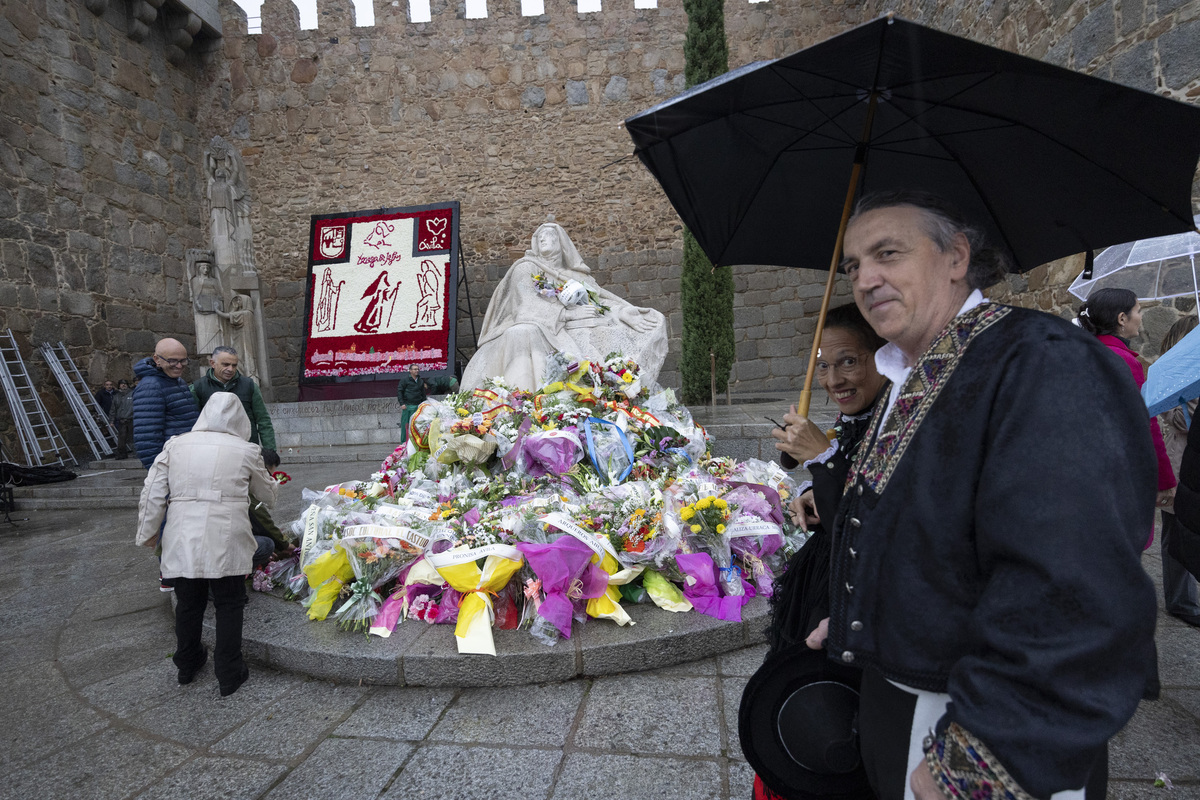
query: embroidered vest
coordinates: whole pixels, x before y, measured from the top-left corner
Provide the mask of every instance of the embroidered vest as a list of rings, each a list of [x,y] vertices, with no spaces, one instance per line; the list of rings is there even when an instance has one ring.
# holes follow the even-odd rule
[[[927,349],[910,372],[886,421],[880,424],[887,403],[879,403],[872,418],[869,435],[863,438],[853,461],[854,466],[846,478],[848,487],[862,480],[876,495],[881,494],[916,432],[960,362],[967,348],[976,337],[1010,312],[1010,307],[985,302],[954,318]]]

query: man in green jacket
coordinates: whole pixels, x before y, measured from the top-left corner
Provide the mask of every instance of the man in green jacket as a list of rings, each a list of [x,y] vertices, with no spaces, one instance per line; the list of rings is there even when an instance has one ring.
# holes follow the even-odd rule
[[[235,394],[242,403],[251,424],[250,442],[260,444],[264,449],[264,461],[271,470],[279,466],[274,429],[257,384],[253,379],[238,372],[239,357],[235,347],[217,346],[209,358],[210,367],[202,378],[192,383],[190,387],[201,410],[214,393],[225,391]],[[252,527],[258,546],[253,558],[255,568],[264,565],[273,552],[286,553],[291,547],[290,542],[274,523],[267,508],[250,496],[250,516]]]
[[[250,442],[258,444],[270,450],[277,450],[273,426],[258,386],[250,377],[238,373],[238,353],[233,347],[221,346],[215,348],[209,360],[210,367],[204,376],[191,384],[191,389],[201,410],[215,392],[228,391],[238,396],[250,420],[251,426]]]
[[[400,377],[397,389],[397,397],[402,409],[400,426],[402,430],[400,440],[401,444],[407,441],[409,422],[412,416],[420,405],[424,402],[428,393],[427,383],[421,378],[418,365],[411,364],[408,373]]]

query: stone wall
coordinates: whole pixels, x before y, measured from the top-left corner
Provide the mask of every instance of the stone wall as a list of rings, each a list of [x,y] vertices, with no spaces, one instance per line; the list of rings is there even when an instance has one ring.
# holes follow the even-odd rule
[[[111,0],[100,18],[85,9],[85,0],[0,0],[0,130],[0,328],[12,327],[27,357],[38,341],[63,339],[92,382],[124,376],[160,335],[177,335],[190,345],[194,323],[181,287],[186,249],[208,245],[202,148],[218,133],[241,148],[250,176],[258,267],[263,277],[270,366],[281,399],[294,398],[302,331],[306,239],[310,214],[458,199],[462,205],[465,266],[477,322],[499,278],[548,212],[566,227],[601,282],[638,304],[656,307],[670,318],[673,336],[663,381],[678,381],[680,223],[652,178],[634,159],[620,120],[674,95],[682,87],[684,13],[678,0],[660,0],[660,9],[634,10],[631,3],[606,3],[604,12],[579,16],[573,3],[551,0],[543,17],[520,18],[518,2],[491,2],[488,19],[466,20],[461,0],[434,0],[431,23],[409,24],[406,1],[376,0],[376,26],[355,29],[349,0],[319,0],[320,28],[302,32],[290,0],[266,0],[260,35],[246,35],[244,14],[229,0],[219,0],[224,38],[215,52],[203,57],[193,49],[178,65],[165,60],[171,33],[157,22],[141,42],[130,40],[127,0]],[[931,2],[912,0],[892,7],[902,15],[1016,51],[1190,101],[1200,90],[1199,3],[1174,0],[1038,0]],[[822,276],[817,272],[737,266],[737,392],[794,391],[801,378]],[[728,0],[726,7],[731,66],[778,57],[872,18],[885,9],[882,0]],[[995,291],[1002,297],[1064,313],[1070,303],[1064,289],[1077,267],[1065,262],[1013,279]],[[1150,342],[1177,312],[1172,308],[1147,313]],[[460,323],[460,341],[470,349],[469,326]]]
[[[634,10],[631,3],[607,4],[601,13],[578,16],[572,4],[551,2],[542,17],[521,18],[518,3],[490,3],[488,19],[464,20],[462,5],[434,0],[432,22],[414,25],[405,21],[407,3],[377,2],[375,27],[353,28],[349,0],[320,0],[319,29],[303,32],[288,0],[270,0],[262,7],[262,35],[245,35],[245,17],[231,2],[222,2],[225,44],[206,97],[206,133],[222,135],[242,147],[254,195],[255,244],[259,269],[276,296],[266,298],[273,377],[283,399],[293,396],[302,331],[306,239],[311,214],[459,199],[466,273],[478,327],[494,286],[548,213],[564,226],[602,284],[640,305],[656,307],[672,320],[671,348],[662,378],[666,384],[678,383],[680,224],[652,177],[635,159],[621,120],[683,90],[682,42],[687,18],[675,0],[652,10]],[[779,390],[794,384],[796,353],[803,351],[811,322],[790,316],[812,305],[812,276],[797,270],[738,268],[738,390]],[[759,4],[730,0],[726,7],[732,66],[787,54],[859,20],[854,4],[789,0]],[[471,352],[470,325],[459,322],[460,343]]]
[[[116,1],[98,18],[76,0],[11,0],[0,5],[0,164],[0,329],[11,328],[46,404],[62,426],[68,412],[34,345],[62,340],[90,383],[132,376],[131,363],[152,351],[156,337],[174,334],[190,344],[194,323],[181,284],[184,250],[203,245],[202,141],[196,123],[202,74],[197,54],[178,66],[167,63],[166,26],[157,24],[140,43],[129,38],[126,5]],[[21,453],[10,436],[4,442],[11,456]],[[0,416],[0,431],[11,425],[7,409]]]
[[[377,2],[375,27],[354,29],[348,0],[319,1],[320,29],[301,32],[294,9],[286,0],[270,0],[263,6],[263,35],[246,36],[240,10],[225,1],[225,57],[210,86],[209,129],[242,144],[255,194],[256,245],[261,269],[278,291],[268,312],[274,377],[286,398],[298,363],[303,309],[304,244],[309,214],[456,199],[462,203],[462,241],[477,327],[496,282],[548,212],[564,225],[601,282],[636,303],[656,307],[671,320],[672,336],[663,382],[678,382],[680,233],[678,219],[651,177],[629,154],[631,147],[620,120],[678,92],[683,84],[682,40],[687,18],[674,2],[650,11],[608,4],[602,13],[578,16],[572,4],[550,4],[542,17],[522,18],[517,3],[491,3],[487,20],[466,20],[461,3],[434,2],[431,23],[412,25],[405,20],[407,3]],[[1194,20],[1200,3],[1087,2],[955,3],[913,1],[895,8],[901,15],[1002,47],[1187,100],[1198,90]],[[795,388],[802,372],[823,276],[796,270],[736,267],[737,391],[778,391]],[[732,66],[787,54],[884,12],[884,2],[807,2],[784,0],[752,5],[734,0],[725,4]],[[1065,309],[1065,286],[1052,286],[1062,270],[1045,270],[995,290],[1011,302]],[[462,319],[459,344],[471,352],[470,328]]]

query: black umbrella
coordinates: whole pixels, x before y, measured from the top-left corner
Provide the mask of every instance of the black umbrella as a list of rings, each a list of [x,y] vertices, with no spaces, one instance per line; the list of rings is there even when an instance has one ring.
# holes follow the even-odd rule
[[[739,68],[625,121],[640,158],[660,182],[677,211],[715,265],[766,264],[819,268],[837,266],[845,223],[855,193],[893,189],[925,189],[946,198],[984,228],[1020,271],[1064,256],[1113,244],[1193,229],[1190,189],[1200,152],[1200,109],[886,16],[784,58]],[[831,270],[802,399],[805,412],[823,320],[835,279]]]

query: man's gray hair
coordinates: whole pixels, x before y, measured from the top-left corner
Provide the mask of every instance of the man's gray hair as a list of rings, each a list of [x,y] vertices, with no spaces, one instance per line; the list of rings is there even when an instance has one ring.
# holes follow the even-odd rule
[[[236,357],[239,355],[235,347],[222,345],[214,348],[210,356],[215,359],[218,356],[222,354],[227,354]]]
[[[903,206],[914,207],[921,212],[925,233],[942,253],[948,250],[957,234],[964,234],[970,248],[970,261],[966,280],[972,289],[983,289],[998,281],[1009,269],[1006,255],[991,246],[982,230],[968,223],[958,209],[937,195],[919,190],[896,190],[868,194],[857,201],[851,221],[864,213],[875,210]]]

